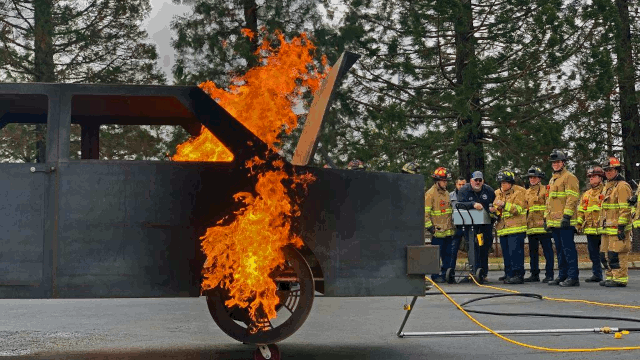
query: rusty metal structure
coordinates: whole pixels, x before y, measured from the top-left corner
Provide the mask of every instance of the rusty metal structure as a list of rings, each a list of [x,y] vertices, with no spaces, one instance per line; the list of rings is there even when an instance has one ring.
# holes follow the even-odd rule
[[[213,318],[224,331],[236,340],[258,344],[272,344],[289,336],[302,325],[308,314],[316,292],[329,296],[423,296],[425,289],[424,274],[439,270],[437,248],[424,245],[424,178],[417,175],[326,169],[308,166],[316,147],[318,134],[336,84],[358,57],[347,53],[342,56],[318,93],[292,163],[269,151],[268,146],[197,87],[63,84],[0,84],[0,128],[10,123],[46,123],[46,163],[0,164],[0,298],[201,297],[201,275],[204,258],[199,246],[199,238],[206,229],[238,209],[232,195],[242,191],[254,192],[255,179],[242,164],[256,155],[270,161],[283,160],[290,172],[310,172],[317,178],[301,205],[302,215],[295,227],[306,243],[302,249],[284,249],[290,265],[289,270],[273,275],[278,284],[284,322],[277,324],[251,324],[242,309],[226,309],[224,301],[226,294],[220,289],[205,294]],[[196,135],[203,124],[235,155],[232,162],[108,161],[99,160],[99,127],[104,124],[179,125]],[[81,125],[81,160],[70,160],[69,153],[71,124]]]

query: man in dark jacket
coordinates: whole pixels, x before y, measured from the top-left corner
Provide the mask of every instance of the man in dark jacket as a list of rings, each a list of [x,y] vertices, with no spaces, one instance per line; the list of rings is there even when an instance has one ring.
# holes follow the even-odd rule
[[[493,202],[495,199],[495,191],[489,186],[485,184],[483,175],[481,171],[476,171],[472,174],[470,183],[463,186],[458,192],[458,196],[457,208],[470,210],[471,209],[484,210],[490,213],[493,213]],[[474,240],[475,252],[475,259],[476,267],[482,268],[482,277],[486,279],[488,267],[488,254],[493,242],[493,224],[488,224],[484,225],[476,225],[473,230],[475,234],[483,234],[483,245],[479,247]]]

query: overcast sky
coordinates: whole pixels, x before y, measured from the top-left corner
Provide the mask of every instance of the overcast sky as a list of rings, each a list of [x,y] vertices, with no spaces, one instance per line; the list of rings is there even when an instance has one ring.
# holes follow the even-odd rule
[[[174,81],[171,72],[171,67],[173,66],[175,53],[170,44],[171,35],[170,24],[174,15],[181,15],[190,10],[189,6],[173,4],[171,0],[151,0],[152,9],[150,17],[145,22],[150,39],[156,44],[159,57],[159,66],[163,69],[170,84]]]

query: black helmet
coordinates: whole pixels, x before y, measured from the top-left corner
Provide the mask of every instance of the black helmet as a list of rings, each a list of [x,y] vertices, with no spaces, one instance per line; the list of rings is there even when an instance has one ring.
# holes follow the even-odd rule
[[[548,160],[552,162],[557,161],[567,161],[567,157],[565,153],[564,152],[560,150],[555,149],[551,152],[550,156],[550,160]]]
[[[621,162],[615,157],[611,156],[603,165],[602,168],[605,170],[612,168],[616,169],[616,170],[620,171],[622,167],[621,164]]]
[[[416,162],[412,161],[403,165],[402,170],[403,173],[411,174],[415,174],[419,173],[420,169],[420,167]]]
[[[513,184],[515,183],[515,175],[512,171],[508,170],[503,170],[499,171],[496,177],[496,181],[499,183],[503,182],[507,182]]]
[[[526,177],[534,177],[545,178],[545,173],[538,167],[534,165],[530,167],[526,175]]]

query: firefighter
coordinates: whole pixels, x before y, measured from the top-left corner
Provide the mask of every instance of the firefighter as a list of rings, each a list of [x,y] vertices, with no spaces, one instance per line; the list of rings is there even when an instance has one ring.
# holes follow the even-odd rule
[[[602,281],[602,268],[600,254],[601,237],[598,224],[599,215],[601,210],[600,203],[600,195],[604,186],[603,182],[605,174],[603,170],[600,166],[595,166],[588,169],[587,174],[588,181],[591,188],[584,193],[578,207],[578,212],[577,227],[578,231],[584,233],[587,237],[589,257],[592,263],[592,276],[584,281],[588,282],[598,282]]]
[[[547,188],[543,186],[542,181],[545,177],[545,173],[537,166],[531,166],[526,175],[529,179],[530,186],[526,191],[526,199],[525,206],[527,209],[527,234],[529,242],[530,266],[530,276],[524,279],[525,282],[536,282],[540,281],[539,256],[539,246],[542,247],[546,263],[545,268],[545,276],[542,282],[547,283],[553,280],[554,276],[554,253],[550,233],[544,229],[544,213],[546,209],[546,202]]]
[[[607,270],[607,280],[600,283],[607,287],[625,287],[628,282],[628,271],[627,266],[628,256],[631,246],[630,232],[631,228],[629,199],[632,195],[632,189],[620,174],[621,168],[620,161],[614,157],[610,157],[603,167],[607,181],[601,193],[601,210],[598,224],[602,239],[600,256]]]
[[[401,172],[407,174],[418,174],[420,171],[420,165],[413,161],[403,165]]]
[[[347,169],[352,170],[360,171],[364,171],[366,170],[366,166],[364,162],[360,160],[356,159],[350,161],[347,166]]]
[[[485,183],[483,175],[479,170],[472,173],[470,183],[463,186],[458,193],[458,197],[457,208],[470,210],[471,209],[484,210],[490,213],[493,213],[493,202],[495,199],[495,190]],[[482,268],[482,281],[486,281],[488,265],[488,255],[493,243],[493,224],[494,220],[492,217],[492,224],[476,225],[472,227],[475,234],[482,234],[483,241],[483,245],[479,247],[476,242],[469,239],[470,243],[470,247],[472,242],[475,250],[475,260],[476,268]]]
[[[628,203],[630,206],[633,213],[633,222],[632,227],[635,228],[640,228],[640,203],[638,203],[638,195],[640,195],[640,187],[638,187],[636,194],[629,198]]]
[[[425,194],[425,230],[432,234],[432,245],[439,245],[439,250],[441,262],[441,273],[432,275],[433,280],[440,283],[444,283],[447,269],[455,269],[457,257],[457,252],[452,254],[454,229],[452,219],[452,211],[447,185],[451,177],[447,169],[443,167],[438,167],[431,176],[434,180],[434,184]]]
[[[522,187],[515,184],[515,174],[509,170],[502,170],[497,174],[496,181],[500,184],[500,188],[494,192],[496,196],[493,205],[493,210],[498,216],[496,227],[497,234],[500,240],[504,261],[506,273],[505,284],[520,284],[524,283],[524,241],[527,229],[526,209],[525,205],[526,197],[526,190]]]
[[[545,229],[550,229],[555,243],[557,253],[559,273],[556,279],[548,282],[548,285],[559,285],[564,287],[579,286],[579,280],[578,259],[574,239],[577,217],[576,210],[579,197],[579,183],[577,177],[566,169],[567,156],[564,152],[554,149],[550,155],[550,159],[553,171],[553,175],[548,186],[548,194],[543,225]]]

